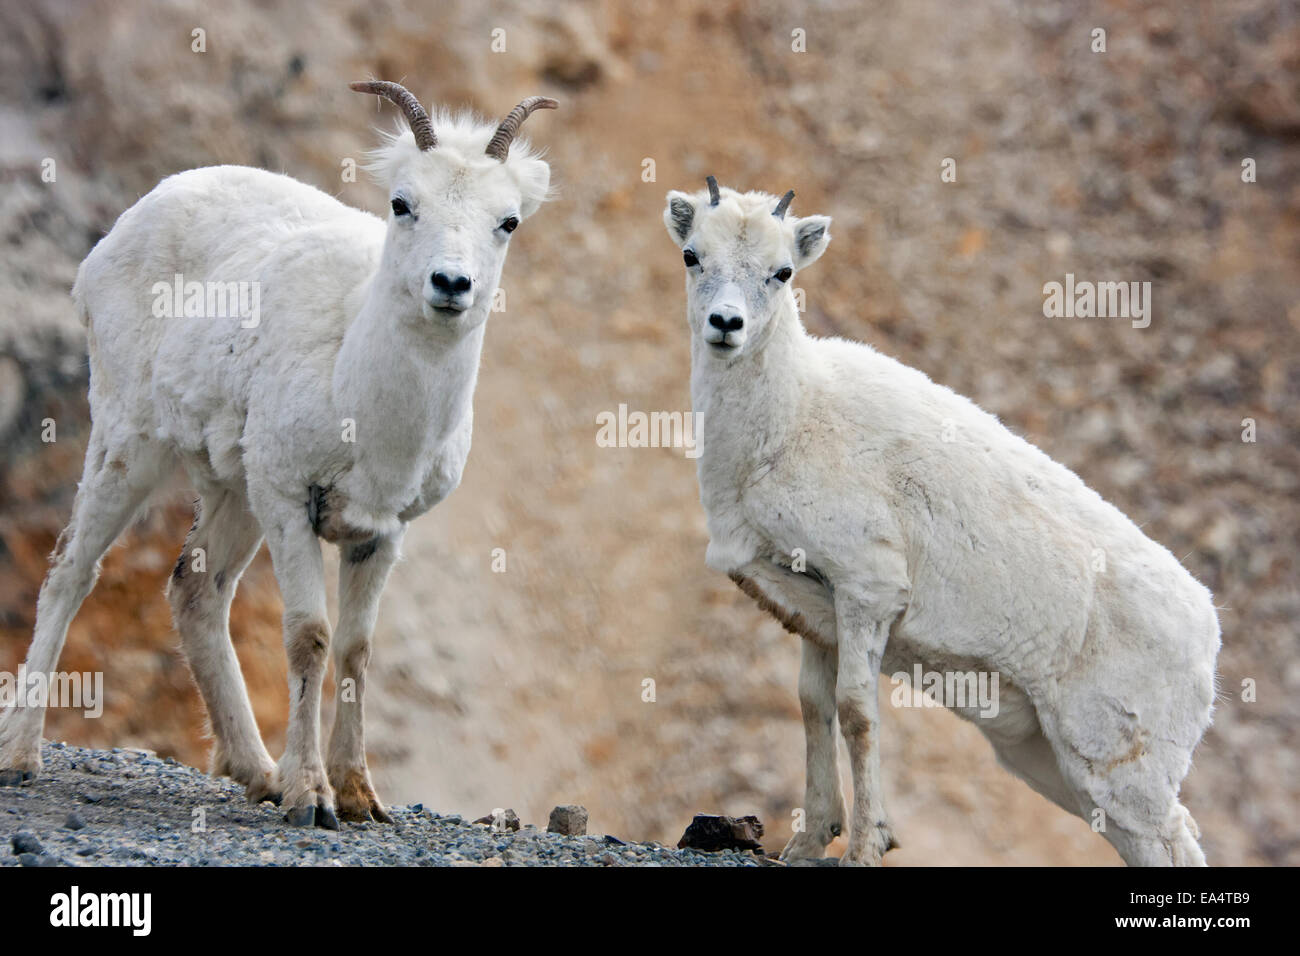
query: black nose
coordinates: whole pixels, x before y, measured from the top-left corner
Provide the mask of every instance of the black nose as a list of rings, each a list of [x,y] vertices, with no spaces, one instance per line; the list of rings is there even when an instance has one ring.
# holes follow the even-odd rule
[[[468,276],[462,275],[450,276],[443,272],[434,272],[431,277],[431,281],[434,288],[448,295],[456,295],[469,291],[472,284],[471,280]]]
[[[718,313],[714,313],[709,316],[709,324],[715,328],[725,332],[736,331],[741,329],[745,322],[741,316],[735,315],[725,319],[723,315]]]

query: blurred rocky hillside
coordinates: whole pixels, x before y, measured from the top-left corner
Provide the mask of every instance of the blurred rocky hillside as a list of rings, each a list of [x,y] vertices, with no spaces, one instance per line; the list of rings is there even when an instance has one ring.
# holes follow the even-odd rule
[[[1219,712],[1184,790],[1212,864],[1300,863],[1300,584],[1300,347],[1300,5],[1290,0],[1016,2],[681,0],[632,4],[405,0],[270,2],[0,0],[0,559],[0,669],[15,670],[25,651],[46,556],[69,511],[87,431],[85,341],[67,296],[78,262],[124,209],[165,175],[188,167],[237,162],[286,172],[366,209],[383,210],[383,193],[340,172],[394,122],[392,111],[346,89],[354,78],[403,79],[421,98],[499,115],[528,93],[556,95],[563,107],[528,124],[553,161],[558,199],[518,231],[505,272],[509,310],[491,320],[476,405],[476,440],[461,490],[415,524],[383,605],[368,701],[372,763],[383,796],[477,816],[504,805],[536,820],[557,802],[587,805],[595,831],[673,842],[696,810],[760,815],[778,849],[802,800],[803,746],[796,696],[797,642],[702,562],[706,540],[692,462],[677,449],[602,449],[594,442],[599,411],[689,409],[680,261],[659,220],[667,188],[700,188],[706,173],[739,188],[796,189],[795,212],[832,214],[834,243],[805,275],[810,329],[864,340],[973,398],[1117,503],[1215,592],[1224,628]],[[105,717],[53,712],[48,736],[87,745],[134,745],[205,765],[202,707],[173,637],[162,586],[189,522],[188,494],[181,481],[114,552],[70,634],[63,668],[105,671]],[[885,709],[885,794],[903,845],[890,864],[1117,863],[1106,843],[1000,770],[979,733],[942,712]],[[269,747],[279,753],[287,708],[277,592],[264,555],[247,574],[234,609],[234,636]],[[1065,277],[1152,282],[1155,314],[1145,330],[1121,320],[1045,319],[1042,286]],[[491,573],[495,547],[507,549],[508,572]],[[944,159],[956,160],[957,182],[940,182]],[[1106,29],[1106,53],[1091,52],[1096,27]],[[57,441],[41,441],[44,419],[56,421]],[[1257,441],[1242,442],[1243,419],[1254,419]]]

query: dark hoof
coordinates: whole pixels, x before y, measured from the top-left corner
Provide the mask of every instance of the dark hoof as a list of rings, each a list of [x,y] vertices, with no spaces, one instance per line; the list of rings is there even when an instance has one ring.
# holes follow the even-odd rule
[[[245,793],[248,804],[256,806],[268,801],[279,806],[283,797],[280,791],[273,789],[273,774],[264,774],[256,777],[247,783]]]
[[[290,809],[285,816],[286,821],[292,826],[299,827],[309,827],[314,825],[316,821],[316,808],[313,806],[299,807]]]
[[[354,808],[340,807],[339,818],[345,822],[354,823],[367,823],[374,822],[391,824],[393,820],[382,807],[372,805],[361,809]]]
[[[885,838],[886,842],[885,852],[899,848],[900,845],[894,833],[892,826],[887,822],[880,822],[875,824]]]
[[[0,769],[0,786],[19,786],[25,783],[32,782],[35,778],[35,773],[31,771],[14,768]]]
[[[317,808],[316,818],[315,820],[316,826],[329,830],[338,831],[340,828],[339,821],[333,809],[323,806]]]

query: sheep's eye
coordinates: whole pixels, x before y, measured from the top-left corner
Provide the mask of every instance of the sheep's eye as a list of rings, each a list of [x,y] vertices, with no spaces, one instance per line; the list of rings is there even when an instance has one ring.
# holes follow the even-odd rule
[[[685,265],[689,268],[699,265],[699,260],[693,250],[688,249],[684,250],[683,257]]]
[[[410,210],[405,200],[400,197],[396,197],[391,202],[391,207],[395,216],[404,216],[410,214]]]
[[[501,222],[499,227],[508,234],[513,232],[519,224],[518,217],[510,216],[505,219]]]
[[[789,280],[792,275],[792,269],[789,267],[784,267],[775,273],[773,277],[779,282],[783,283]]]

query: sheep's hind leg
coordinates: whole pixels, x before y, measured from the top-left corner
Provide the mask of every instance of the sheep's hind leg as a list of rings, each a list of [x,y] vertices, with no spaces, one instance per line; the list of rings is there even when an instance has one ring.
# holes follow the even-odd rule
[[[1091,808],[1087,819],[1095,819],[1096,808],[1102,809],[1100,832],[1129,866],[1206,866],[1206,861],[1198,842],[1199,830],[1190,814],[1178,799],[1177,785],[1169,783],[1169,777],[1148,754],[1100,776],[1095,767],[1089,771],[1077,766],[1073,768],[1075,780],[1087,780],[1078,788],[1079,798]]]
[[[288,665],[290,708],[285,750],[276,768],[275,781],[289,824],[297,826],[317,825],[330,829],[338,829],[332,789],[327,779],[320,749],[320,700],[330,641],[322,552],[308,518],[306,489],[301,502],[277,496],[252,494],[256,517],[267,534],[268,546],[284,604],[283,626]]]
[[[1205,858],[1198,842],[1199,830],[1187,809],[1176,801],[1161,822],[1137,827],[1108,824],[1103,834],[1115,848],[1128,866],[1168,867],[1173,866],[1206,866]]]
[[[99,561],[163,477],[170,455],[154,443],[137,439],[112,443],[100,429],[92,428],[81,482],[74,503],[72,519],[58,539],[51,566],[38,596],[34,636],[25,665],[25,674],[50,674],[56,669],[70,623],[99,576]],[[17,785],[35,779],[41,767],[40,745],[45,721],[45,700],[10,709],[0,716],[0,785]]]
[[[1179,802],[1179,785],[1190,764],[1191,749],[1158,736],[1135,721],[1105,747],[1098,740],[1062,741],[1058,728],[1044,724],[1044,733],[1053,743],[1064,779],[1073,789],[1087,819],[1095,825],[1129,866],[1205,866],[1205,859],[1198,842],[1199,832],[1190,814]]]
[[[336,707],[327,760],[328,777],[336,793],[340,817],[348,820],[393,822],[375,793],[366,762],[364,735],[364,697],[367,666],[370,658],[373,634],[381,594],[400,549],[400,535],[342,544],[339,577],[339,621],[334,637],[333,655],[335,663]]]
[[[169,582],[168,596],[178,634],[204,700],[216,742],[211,763],[213,775],[227,775],[245,786],[250,803],[280,799],[272,784],[275,767],[261,739],[229,632],[229,611],[239,578],[256,552],[263,535],[242,494],[214,489],[204,495],[196,508],[195,521]]]

